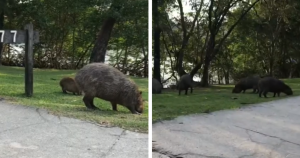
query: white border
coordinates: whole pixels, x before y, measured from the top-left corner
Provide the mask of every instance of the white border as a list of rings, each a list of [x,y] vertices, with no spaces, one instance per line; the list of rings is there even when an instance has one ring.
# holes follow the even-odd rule
[[[148,111],[149,109],[148,116],[148,157],[151,158],[152,158],[152,0],[148,0]]]

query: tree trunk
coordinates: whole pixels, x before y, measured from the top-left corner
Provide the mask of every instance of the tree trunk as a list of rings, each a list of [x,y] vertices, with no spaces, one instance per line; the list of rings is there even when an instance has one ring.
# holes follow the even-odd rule
[[[215,47],[215,35],[211,34],[210,37],[207,47],[206,51],[205,52],[205,57],[204,64],[203,75],[201,81],[202,87],[208,87],[209,85],[209,70],[212,58],[211,59],[211,55],[215,52],[213,52]]]
[[[199,63],[197,63],[195,67],[194,67],[190,73],[190,74],[193,79],[194,76],[201,67],[202,67],[203,63],[201,62]]]
[[[291,79],[292,78],[293,70],[291,67],[289,75],[289,79]]]
[[[0,15],[0,30],[4,29],[4,11],[2,11],[2,13]],[[1,63],[2,59],[3,45],[3,43],[0,43],[0,65],[2,65],[2,61]]]
[[[142,49],[144,56],[144,62],[143,67],[144,71],[143,69],[143,74],[144,78],[147,78],[148,76],[148,52],[147,54],[144,48],[144,44],[142,48]]]
[[[144,73],[144,75],[143,75],[145,79],[146,78],[148,77],[148,58],[149,57],[145,56],[144,65],[143,69],[144,68],[143,74]]]
[[[154,67],[153,78],[157,79],[161,84],[160,67],[160,35],[161,31],[159,25],[159,17],[158,4],[158,0],[154,0],[153,3],[153,9],[154,27]]]
[[[124,58],[122,62],[122,72],[125,74],[127,74],[128,69],[127,68],[128,53],[128,47],[126,43],[125,49]]]
[[[90,57],[90,63],[95,62],[105,62],[105,58],[108,42],[110,38],[112,30],[113,30],[114,25],[116,21],[116,19],[112,17],[108,17],[105,21],[98,35],[98,37],[96,41]]]
[[[221,70],[217,69],[217,73],[218,81],[218,85],[221,85],[221,81],[220,72],[219,71]]]
[[[208,87],[209,85],[209,75],[210,61],[208,54],[207,53],[204,63],[203,75],[201,81],[202,87]]]
[[[184,55],[183,57],[184,52],[181,52],[184,50],[180,50],[178,53],[179,55],[177,60],[176,71],[178,72],[179,76],[181,76],[185,74],[187,73],[184,71],[182,64],[183,66],[183,59]],[[194,72],[193,75],[195,74]]]
[[[72,50],[73,48],[72,53],[72,67],[71,65],[72,69],[75,69],[75,28],[73,25],[72,36]],[[75,17],[73,17],[73,21],[75,24]]]
[[[269,76],[273,77],[273,59],[271,57],[270,63],[269,72]]]
[[[226,71],[224,70],[225,84],[228,85],[229,83],[229,71]]]

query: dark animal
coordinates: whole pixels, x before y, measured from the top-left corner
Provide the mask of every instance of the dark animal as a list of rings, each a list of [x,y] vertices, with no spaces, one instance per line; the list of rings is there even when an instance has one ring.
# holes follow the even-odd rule
[[[160,94],[162,90],[163,86],[162,85],[157,79],[153,78],[152,81],[152,93],[155,94]]]
[[[69,77],[64,77],[66,78],[61,79],[59,85],[60,83],[60,85],[62,89],[63,93],[67,94],[67,91],[71,92],[75,95],[76,94],[80,95],[81,93],[80,88],[79,90],[78,86],[73,78]]]
[[[142,92],[138,90],[137,85],[121,72],[115,68],[110,66],[103,63],[92,63],[85,66],[78,71],[76,75],[75,80],[80,88],[84,93],[83,101],[85,105],[89,109],[94,109],[92,110],[99,109],[93,104],[93,99],[96,97],[111,102],[112,108],[115,111],[117,111],[117,103],[126,107],[134,114],[138,114],[143,112],[143,105]]]
[[[291,88],[282,81],[278,79],[271,77],[264,77],[264,78],[260,80],[258,84],[259,90],[259,96],[260,98],[262,93],[266,99],[268,97],[266,96],[268,92],[272,92],[274,93],[273,97],[275,97],[277,93],[278,97],[279,97],[281,92],[285,93],[287,95],[293,95],[293,92]]]
[[[253,93],[258,93],[258,83],[261,78],[258,76],[251,76],[244,78],[239,81],[235,86],[232,91],[232,93],[241,93],[243,91],[244,94],[247,89],[253,89]]]
[[[179,90],[179,95],[180,95],[182,90],[185,90],[185,95],[187,95],[188,88],[192,88],[191,89],[190,93],[194,92],[193,91],[192,79],[190,75],[191,74],[186,74],[182,76],[181,76],[179,81],[177,85],[177,89]]]

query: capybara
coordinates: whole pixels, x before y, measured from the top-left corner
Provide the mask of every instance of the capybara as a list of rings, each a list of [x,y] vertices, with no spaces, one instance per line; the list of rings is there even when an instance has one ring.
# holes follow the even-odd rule
[[[273,97],[275,97],[277,93],[278,97],[279,97],[281,92],[285,93],[287,95],[293,95],[293,92],[291,88],[282,81],[278,79],[271,77],[265,77],[261,79],[258,84],[259,90],[259,97],[261,97],[262,92],[265,98],[267,98],[267,96],[266,96],[268,92],[272,92],[274,93]]]
[[[251,76],[244,78],[239,81],[235,86],[232,91],[232,93],[241,93],[243,91],[244,94],[247,89],[253,89],[253,93],[258,93],[258,83],[261,78],[258,76]]]
[[[76,94],[80,95],[81,93],[80,88],[79,90],[78,86],[73,78],[69,77],[65,77],[59,81],[61,82],[59,83],[62,89],[63,93],[67,93],[67,91],[71,92],[75,95]]]
[[[162,90],[163,86],[162,85],[157,79],[153,78],[152,81],[152,93],[155,94],[160,94]]]
[[[138,114],[143,112],[143,107],[142,92],[138,90],[137,85],[121,72],[115,68],[103,63],[92,63],[87,65],[86,65],[78,71],[75,77],[75,81],[76,81],[79,87],[84,93],[83,101],[85,105],[88,109],[94,109],[92,110],[99,109],[94,105],[93,101],[95,97],[111,102],[112,108],[115,111],[117,111],[117,103],[126,107],[134,114]]]
[[[177,89],[179,90],[179,95],[181,94],[181,90],[185,90],[185,95],[187,95],[188,88],[192,88],[191,89],[190,93],[194,92],[193,91],[192,79],[190,75],[191,74],[186,74],[182,76],[181,76],[179,81],[177,85]]]

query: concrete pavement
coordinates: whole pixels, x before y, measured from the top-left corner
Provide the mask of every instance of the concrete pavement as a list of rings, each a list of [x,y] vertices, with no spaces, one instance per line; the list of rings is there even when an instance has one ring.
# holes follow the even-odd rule
[[[46,110],[42,110],[37,108],[8,104],[3,101],[0,101],[0,158],[148,158],[148,135],[144,134],[131,132],[120,128],[115,127],[111,128],[103,127],[99,125],[71,118],[60,117],[49,114]]]
[[[198,114],[179,117],[173,120],[160,122],[153,125],[153,158],[238,158],[300,158],[300,97],[293,97],[275,101],[267,102],[235,110],[227,110],[214,112],[210,114]]]

